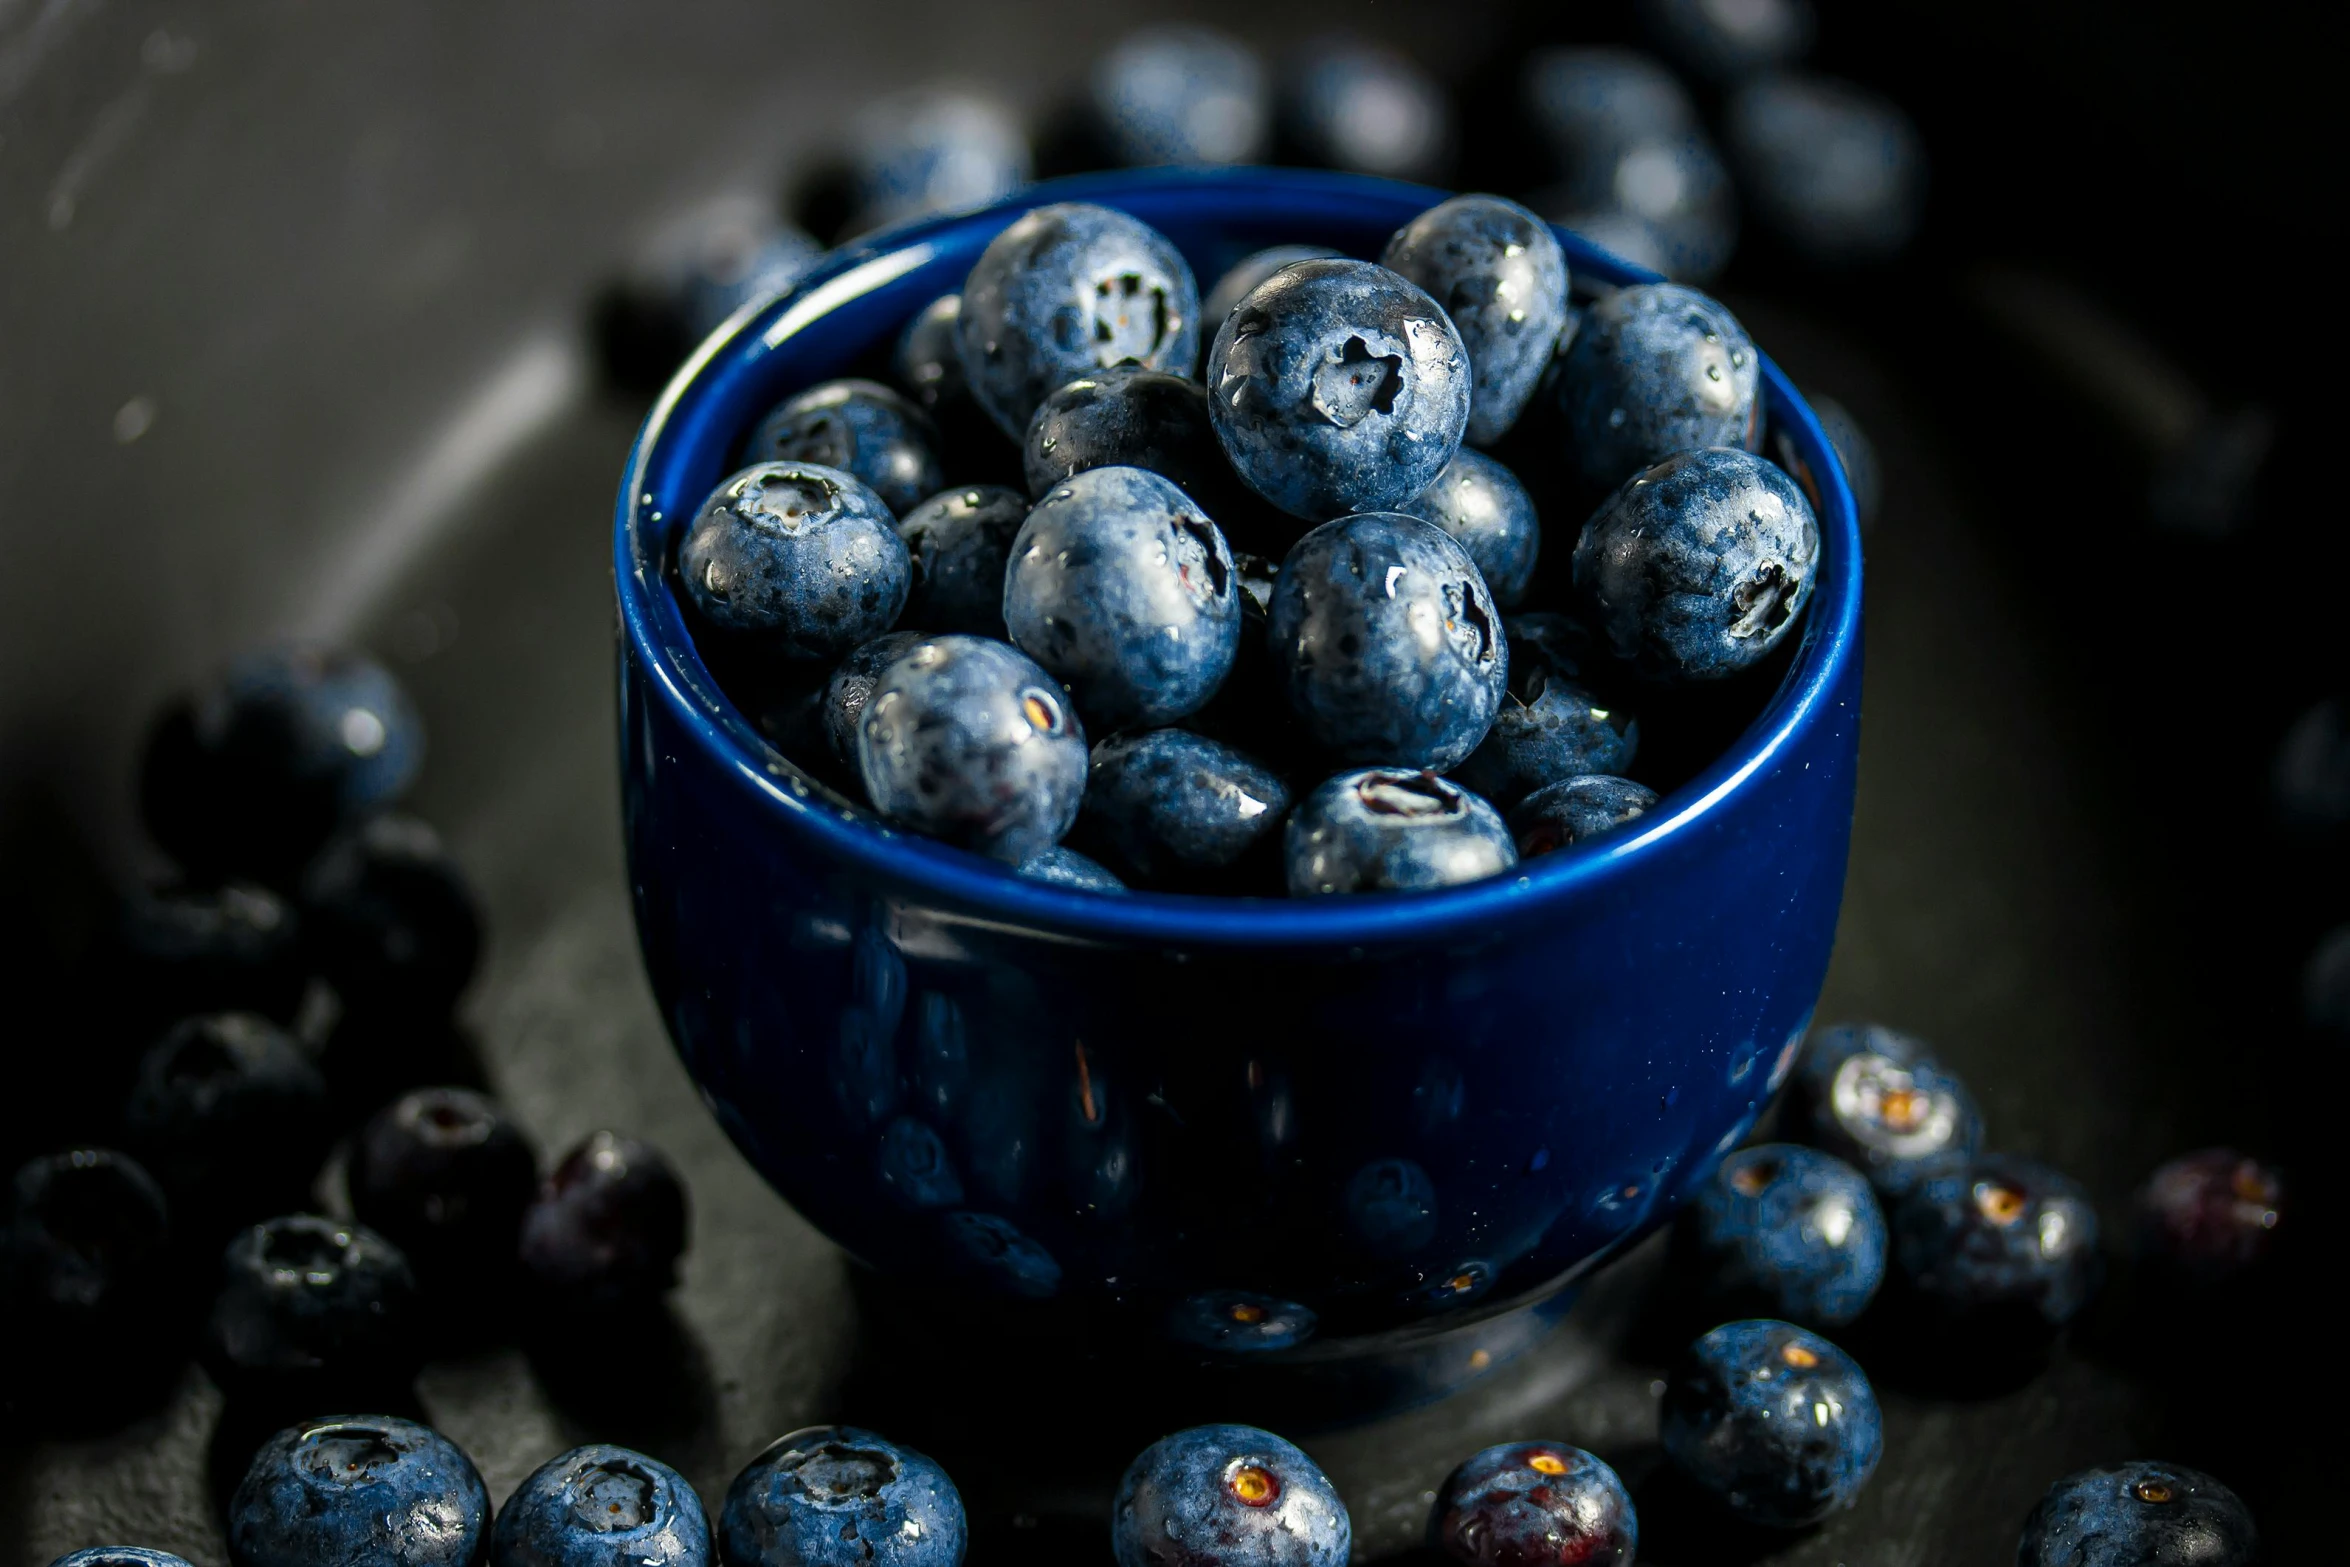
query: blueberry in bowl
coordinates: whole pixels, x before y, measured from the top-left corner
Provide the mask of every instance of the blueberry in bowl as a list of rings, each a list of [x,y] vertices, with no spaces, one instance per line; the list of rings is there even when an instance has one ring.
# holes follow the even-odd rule
[[[1752,449],[1761,434],[1759,355],[1743,327],[1718,303],[1685,285],[1654,283],[1623,288],[1590,307],[1559,370],[1556,393],[1566,440],[1585,483],[1611,489],[1638,472],[1683,451],[1722,447]]]
[[[936,449],[937,435],[927,415],[896,391],[879,383],[851,378],[821,384],[784,401],[753,432],[745,455],[748,462],[810,463],[852,474],[900,516],[944,484]]]
[[[909,562],[887,504],[862,481],[842,470],[804,460],[758,463],[735,474],[708,496],[678,552],[678,574],[700,615],[716,630],[794,660],[832,659],[889,629],[903,607],[909,587]]]

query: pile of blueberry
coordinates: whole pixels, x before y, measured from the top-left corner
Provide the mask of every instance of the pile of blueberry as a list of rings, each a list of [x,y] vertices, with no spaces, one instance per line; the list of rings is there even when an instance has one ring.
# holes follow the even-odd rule
[[[1437,887],[1486,877],[1637,818],[1657,796],[1631,777],[1645,710],[1758,670],[1801,624],[1821,550],[1809,485],[1765,458],[1757,351],[1730,312],[1700,292],[1664,282],[1611,290],[1576,308],[1556,234],[1515,202],[1473,194],[1444,201],[1396,232],[1378,263],[1284,247],[1246,258],[1202,300],[1186,261],[1162,235],[1117,210],[1071,202],[1032,209],[991,242],[963,285],[910,323],[895,362],[902,391],[857,378],[809,387],[765,414],[678,542],[675,576],[712,665],[785,754],[894,822],[1066,886],[1307,895]],[[1541,469],[1534,484],[1590,515],[1547,539],[1532,487],[1488,449]],[[1018,459],[1020,484],[945,483],[945,450],[993,474]]]

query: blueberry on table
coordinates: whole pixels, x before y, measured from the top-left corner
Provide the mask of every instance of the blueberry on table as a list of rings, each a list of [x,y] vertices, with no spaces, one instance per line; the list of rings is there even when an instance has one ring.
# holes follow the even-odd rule
[[[1126,890],[1125,883],[1105,867],[1079,852],[1057,845],[1032,856],[1018,865],[1016,871],[1022,877],[1052,885],[1084,890],[1115,892]]]
[[[1302,261],[1278,270],[1243,299],[1217,330],[1206,368],[1210,415],[1229,462],[1247,486],[1283,511],[1310,521],[1401,507],[1432,484],[1459,449],[1469,418],[1472,385],[1468,355],[1442,308],[1416,285],[1381,266],[1352,259]]]
[[[1421,214],[1394,233],[1381,258],[1382,264],[1414,283],[1445,308],[1471,364],[1472,399],[1465,439],[1477,446],[1490,445],[1509,433],[1548,367],[1568,315],[1568,267],[1551,226],[1526,208],[1498,196],[1474,194],[1453,197]]]
[[[1874,1191],[1858,1171],[1832,1156],[1792,1144],[1764,1144],[1735,1151],[1701,1187],[1682,1220],[1680,1241],[1698,1289],[1710,1303],[1823,1329],[1841,1326],[1857,1317],[1874,1296],[1885,1275],[1888,1246],[1887,1223]]]
[[[242,1010],[289,1022],[301,1006],[311,973],[296,909],[276,893],[257,885],[232,882],[211,888],[177,888],[135,894],[123,902],[115,926],[124,969],[120,980],[129,1011],[160,1026],[197,1013]]]
[[[868,487],[895,514],[900,515],[940,489],[944,483],[937,454],[938,435],[928,416],[898,392],[870,380],[842,379],[821,383],[786,400],[764,416],[745,447],[746,464],[813,464],[848,473]]]
[[[1290,790],[1277,774],[1233,748],[1186,730],[1169,728],[1113,736],[1094,745],[1077,831],[1132,883],[1149,886],[1212,886],[1231,877],[1264,846],[1275,842],[1290,805]]]
[[[2052,1485],[2028,1517],[2016,1552],[2017,1567],[2143,1567],[2147,1564],[2179,1564],[2184,1567],[2249,1567],[2258,1557],[2257,1533],[2252,1515],[2235,1493],[2209,1475],[2179,1465],[2141,1460],[2078,1472]]]
[[[86,1148],[35,1158],[13,1176],[12,1212],[0,1242],[0,1307],[9,1311],[13,1331],[77,1363],[87,1354],[121,1355],[152,1335],[151,1324],[168,1313],[175,1294],[168,1278],[170,1231],[167,1203],[160,1187],[134,1159],[112,1150]]]
[[[1166,1330],[1174,1340],[1196,1348],[1238,1355],[1265,1353],[1291,1348],[1312,1338],[1318,1327],[1318,1317],[1309,1307],[1251,1291],[1217,1290],[1186,1296],[1169,1311]]]
[[[854,212],[847,231],[857,233],[935,213],[981,206],[1011,194],[1030,179],[1032,157],[1026,133],[1010,109],[998,100],[959,87],[930,85],[873,99],[852,117],[847,150]]]
[[[1079,472],[1102,467],[1140,467],[1175,483],[1201,507],[1217,507],[1237,490],[1211,426],[1203,387],[1185,375],[1125,364],[1080,376],[1053,391],[1036,407],[1022,445],[1028,495],[1041,501],[1055,485]]]
[[[688,1209],[685,1189],[668,1160],[652,1145],[600,1129],[570,1151],[547,1178],[523,1218],[519,1254],[525,1276],[551,1304],[573,1312],[620,1312],[650,1306],[674,1286],[687,1239]]]
[[[1907,246],[1922,220],[1927,176],[1922,140],[1914,121],[1892,101],[1850,82],[1819,76],[1774,74],[1756,78],[1733,91],[1724,108],[1723,133],[1747,210],[1787,247],[1815,265],[1854,265],[1888,260]]]
[[[929,636],[885,670],[865,712],[859,743],[860,771],[869,799],[882,815],[945,841],[1018,866],[1057,843],[1077,817],[1087,764],[1085,734],[1065,691],[1031,659],[1008,644],[970,636]]]
[[[960,1567],[968,1534],[962,1499],[946,1472],[928,1457],[863,1428],[817,1425],[781,1437],[742,1470],[728,1488],[719,1517],[719,1545],[727,1567]]]
[[[514,1267],[522,1216],[537,1191],[538,1175],[535,1148],[516,1122],[487,1097],[464,1088],[442,1087],[410,1091],[382,1110],[361,1129],[352,1143],[345,1175],[355,1216],[400,1247],[426,1285],[485,1289],[508,1275]]]
[[[247,1221],[302,1198],[332,1138],[325,1083],[307,1054],[282,1028],[252,1014],[228,1013],[189,1018],[178,1024],[143,1056],[124,1114],[125,1133],[132,1149],[163,1189],[177,1219],[192,1235]]]
[[[2202,1149],[2170,1159],[2156,1169],[2136,1196],[2140,1251],[2158,1267],[2197,1283],[2217,1284],[2242,1275],[2264,1262],[2277,1246],[2285,1205],[2285,1182],[2277,1169],[2232,1148]]]
[[[921,408],[934,414],[969,397],[969,389],[962,367],[958,343],[958,329],[961,295],[946,293],[925,306],[903,329],[894,350],[891,367],[902,388]]]
[[[1494,1445],[1474,1454],[1451,1473],[1436,1496],[1429,1534],[1431,1548],[1456,1567],[1630,1567],[1637,1553],[1637,1516],[1630,1496],[1614,1469],[1593,1454],[1564,1443],[1536,1441]]]
[[[1068,687],[1085,721],[1103,733],[1128,726],[1168,724],[1200,709],[1233,667],[1241,621],[1238,586],[1229,548],[1215,524],[1170,480],[1134,467],[1091,468],[1052,487],[1029,515],[1014,543],[1003,591],[1004,618],[1013,644]]]
[[[1819,531],[1810,505],[1792,478],[1774,464],[1741,450],[1714,448],[1679,453],[1637,474],[1601,505],[1584,526],[1573,557],[1573,583],[1584,611],[1624,664],[1657,683],[1680,684],[1722,679],[1753,666],[1785,638],[1808,604],[1819,558]]]
[[[1123,213],[1090,204],[1058,203],[1034,209],[1011,223],[988,246],[966,279],[956,323],[963,374],[974,398],[1008,437],[1020,440],[1039,402],[1072,379],[1130,360],[1147,368],[1183,373],[1198,360],[1200,323],[1197,286],[1187,263],[1163,235]]]
[[[1112,1545],[1118,1567],[1344,1567],[1351,1548],[1351,1524],[1346,1508],[1323,1473],[1301,1449],[1268,1431],[1241,1425],[1207,1425],[1178,1432],[1153,1443],[1134,1460],[1119,1484],[1112,1509]]]
[[[794,660],[830,661],[891,628],[906,599],[911,568],[888,505],[857,477],[840,470],[802,461],[754,464],[722,482],[699,510],[680,547],[679,572],[688,597],[705,621],[718,630]]]
[[[228,1552],[234,1567],[319,1567],[323,1563],[394,1567],[475,1567],[484,1555],[490,1529],[490,1499],[472,1462],[448,1439],[422,1425],[389,1416],[349,1415],[310,1420],[280,1432],[259,1450],[230,1502],[227,1513]]]
[[[1455,138],[1452,111],[1443,86],[1413,59],[1399,51],[1349,32],[1314,37],[1291,55],[1281,77],[1279,130],[1295,161],[1354,173],[1425,183],[1440,183],[1451,165]]]
[[[832,673],[824,688],[820,705],[820,720],[826,746],[833,759],[853,776],[858,769],[858,739],[864,712],[884,669],[925,640],[923,632],[903,631],[889,633],[853,650]]]
[[[1334,776],[1300,801],[1289,819],[1284,846],[1289,892],[1294,896],[1430,889],[1483,879],[1509,869],[1518,861],[1506,826],[1490,804],[1433,773],[1371,769]]]
[[[1752,449],[1759,434],[1760,358],[1745,330],[1723,306],[1703,293],[1673,283],[1627,286],[1590,307],[1559,371],[1558,396],[1570,452],[1586,483],[1609,488],[1679,452],[1718,447]]]
[[[1113,162],[1125,166],[1240,164],[1261,161],[1268,149],[1273,123],[1272,91],[1267,71],[1254,52],[1233,37],[1205,27],[1172,25],[1141,29],[1126,36],[1096,63],[1088,83],[1092,117]]]
[[[1727,1323],[1703,1335],[1686,1352],[1667,1381],[1660,1422],[1660,1442],[1669,1460],[1709,1498],[1746,1523],[1790,1530],[1814,1524],[1852,1503],[1874,1471],[1883,1449],[1882,1417],[1872,1387],[1859,1366],[1837,1346],[1789,1322],[1760,1319]]]
[[[1799,1076],[1799,1095],[1804,1107],[1808,1140],[1858,1166],[1887,1197],[1899,1197],[1929,1163],[1948,1155],[1970,1156],[1982,1145],[1982,1121],[1973,1097],[1958,1076],[1938,1062],[1923,1041],[1880,1025],[1840,1025],[1821,1030],[1808,1045]]]
[[[1447,769],[1466,757],[1484,738],[1506,694],[1507,656],[1499,613],[1474,562],[1458,543],[1436,526],[1398,513],[1365,513],[1321,525],[1299,541],[1282,564],[1268,618],[1268,636],[1289,702],[1307,736],[1337,759],[1405,768]]]
[[[499,1509],[490,1544],[489,1567],[707,1567],[713,1560],[711,1530],[702,1505],[689,1483],[671,1467],[624,1447],[596,1444],[578,1447],[553,1458],[529,1475]]]
[[[1029,499],[1018,490],[996,485],[968,485],[946,490],[927,499],[902,515],[897,529],[910,557],[912,580],[903,618],[905,624],[932,633],[950,632],[1001,638],[1004,633],[1002,607],[1004,579],[1014,540],[1030,509]]]
[[[1508,814],[1508,826],[1519,857],[1531,859],[1604,835],[1642,816],[1659,801],[1654,791],[1630,779],[1605,774],[1563,779],[1526,795]]]
[[[415,818],[385,814],[329,844],[303,877],[302,900],[316,962],[348,1010],[421,1017],[445,1016],[473,977],[481,951],[481,915],[471,887],[433,829]]]
[[[1429,487],[1398,509],[1436,525],[1461,544],[1483,576],[1496,603],[1505,610],[1515,608],[1523,597],[1540,553],[1540,521],[1532,499],[1517,477],[1498,461],[1465,446]]]
[[[351,1393],[397,1393],[413,1373],[421,1356],[417,1281],[400,1248],[367,1227],[316,1215],[294,1213],[252,1226],[232,1240],[221,1259],[220,1287],[205,1327],[201,1357],[216,1383],[232,1395],[256,1397],[271,1405],[332,1403]]]
[[[98,1546],[75,1551],[55,1559],[49,1567],[191,1567],[184,1559],[169,1552],[141,1547],[119,1546]]]
[[[1585,776],[1619,774],[1629,766],[1637,750],[1638,724],[1630,711],[1559,670],[1528,645],[1513,645],[1507,694],[1485,739],[1453,772],[1455,779],[1505,811],[1512,811],[1529,796],[1553,785]]]
[[[1931,1318],[1969,1327],[1970,1338],[1996,1344],[2007,1339],[2035,1340],[2067,1324],[2087,1306],[2101,1280],[2098,1216],[2081,1187],[2057,1171],[2013,1155],[1980,1155],[1939,1160],[1920,1171],[1891,1214],[1894,1263],[1908,1300]]]
[[[382,664],[351,650],[277,646],[244,654],[186,701],[166,709],[149,736],[139,782],[142,818],[158,846],[198,879],[246,876],[274,883],[295,871],[336,828],[395,802],[406,790],[421,767],[424,745],[422,723],[403,688]]]

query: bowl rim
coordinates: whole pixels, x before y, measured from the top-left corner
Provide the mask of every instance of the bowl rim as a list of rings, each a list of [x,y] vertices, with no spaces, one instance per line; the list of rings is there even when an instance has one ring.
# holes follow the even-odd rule
[[[1719,819],[1748,781],[1823,719],[1859,650],[1863,563],[1856,509],[1842,468],[1808,404],[1758,344],[1762,387],[1773,422],[1788,429],[1819,490],[1822,563],[1792,665],[1761,712],[1725,752],[1625,831],[1524,862],[1513,873],[1439,890],[1296,899],[1071,889],[1016,876],[1008,867],[898,827],[851,803],[783,757],[723,692],[700,658],[684,613],[666,580],[660,514],[642,505],[656,456],[722,364],[739,367],[780,350],[805,327],[923,265],[939,237],[999,229],[1030,209],[1055,202],[1198,196],[1430,207],[1453,193],[1400,182],[1314,170],[1252,168],[1132,170],[1039,182],[987,207],[915,220],[869,235],[833,253],[783,295],[747,304],[703,342],[674,375],[645,418],[629,454],[616,506],[614,571],[621,632],[658,701],[734,783],[757,799],[782,835],[973,920],[1063,941],[1221,948],[1346,948],[1448,939],[1606,892]],[[1662,280],[1555,226],[1574,274],[1618,285]]]

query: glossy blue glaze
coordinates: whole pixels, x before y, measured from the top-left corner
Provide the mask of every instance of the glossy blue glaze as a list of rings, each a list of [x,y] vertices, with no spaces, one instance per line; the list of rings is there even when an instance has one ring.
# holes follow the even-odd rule
[[[1021,878],[940,843],[881,826],[784,760],[721,692],[661,574],[672,542],[761,410],[893,341],[909,317],[960,280],[1021,204],[908,229],[836,257],[800,292],[702,350],[654,412],[630,465],[616,530],[625,827],[646,967],[680,1054],[745,1156],[818,1225],[878,1268],[1033,1294],[1176,1301],[1204,1291],[1246,1289],[1315,1310],[1322,1331],[1293,1355],[1345,1355],[1368,1334],[1498,1312],[1537,1297],[1666,1216],[1743,1135],[1792,1060],[1825,970],[1843,881],[1859,711],[1860,557],[1849,501],[1815,425],[1782,376],[1765,367],[1771,411],[1825,478],[1822,568],[1786,681],[1731,751],[1625,831],[1474,885],[1430,893],[1290,901],[1093,893]],[[1367,256],[1438,193],[1338,175],[1164,172],[1069,181],[1020,200],[1100,200],[1150,222],[1210,273],[1269,243],[1319,240]],[[911,1211],[880,1178],[875,1154],[896,1115],[919,1114],[956,1161],[964,1207]],[[1407,1159],[1424,1182],[1422,1215],[1372,1248],[1345,1216],[1357,1173]],[[1493,1270],[1482,1299],[1444,1316],[1420,1292],[1469,1257]],[[1562,234],[1574,271],[1616,281],[1623,269]],[[1248,996],[1211,1026],[1169,996]],[[1009,1224],[1018,1245],[969,1215]]]

